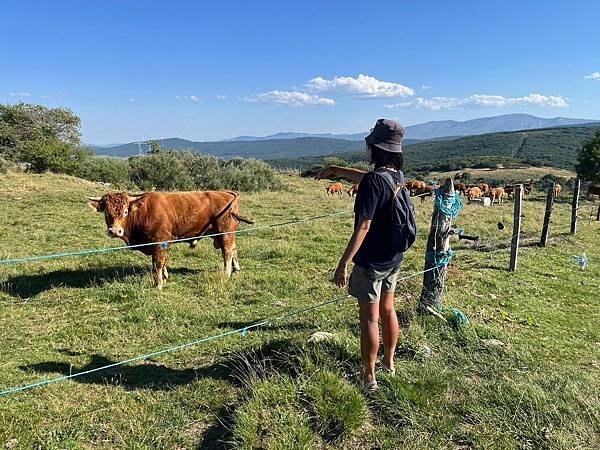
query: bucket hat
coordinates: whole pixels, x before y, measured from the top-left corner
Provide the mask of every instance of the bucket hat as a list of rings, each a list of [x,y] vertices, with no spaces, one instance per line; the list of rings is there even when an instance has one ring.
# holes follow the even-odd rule
[[[373,145],[383,150],[394,153],[402,153],[402,141],[405,131],[403,126],[399,122],[389,119],[378,119],[370,134],[365,139],[366,143]]]

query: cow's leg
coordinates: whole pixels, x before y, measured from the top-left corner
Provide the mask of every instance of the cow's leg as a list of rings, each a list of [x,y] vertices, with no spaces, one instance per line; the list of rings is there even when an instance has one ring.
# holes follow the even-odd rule
[[[163,275],[166,270],[165,266],[166,260],[166,251],[162,250],[155,250],[152,256],[153,268],[156,287],[159,289],[163,289],[164,282]]]
[[[227,277],[231,276],[232,272],[232,265],[235,249],[235,241],[233,235],[223,235],[221,241],[222,245],[221,247],[224,263],[224,272]]]
[[[234,274],[235,272],[239,272],[241,271],[241,267],[238,260],[238,256],[237,247],[236,249],[234,244],[233,257],[232,255],[233,270]]]
[[[163,277],[165,281],[168,280],[169,276],[168,272],[167,267],[165,264],[163,267]]]

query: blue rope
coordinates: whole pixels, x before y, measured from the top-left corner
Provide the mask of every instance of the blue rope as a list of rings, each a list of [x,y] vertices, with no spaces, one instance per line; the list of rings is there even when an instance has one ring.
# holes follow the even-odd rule
[[[247,326],[215,335],[210,336],[191,342],[164,349],[111,364],[72,374],[49,379],[13,388],[0,391],[0,396],[4,396],[55,383],[64,381],[92,373],[98,372],[144,360],[164,354],[181,350],[221,338],[240,333],[242,337],[248,336],[250,329],[257,329],[264,326],[268,326],[274,322],[285,320],[298,315],[335,303],[339,302],[350,297],[350,295],[343,297],[339,297],[323,303],[292,312],[288,314],[257,322]],[[402,277],[397,280],[399,282],[413,278],[438,268],[437,266]]]
[[[444,193],[443,188],[439,188],[435,190],[435,203],[437,207],[439,212],[450,218],[455,219],[463,208],[462,200],[461,199],[459,193],[455,193],[455,194],[451,196]]]
[[[454,250],[450,249],[445,252],[440,252],[432,251],[426,252],[426,261],[432,262],[438,266],[447,266],[452,259],[454,255]]]
[[[237,234],[266,229],[303,223],[325,218],[348,214],[354,211],[343,211],[330,214],[315,216],[303,219],[295,220],[273,224],[220,233],[206,234],[194,237],[153,242],[141,244],[120,246],[96,249],[60,253],[27,257],[0,260],[0,265],[5,264],[12,264],[69,257],[96,254],[140,248],[150,246],[159,245],[165,249],[171,244],[175,243],[186,242],[225,235]]]

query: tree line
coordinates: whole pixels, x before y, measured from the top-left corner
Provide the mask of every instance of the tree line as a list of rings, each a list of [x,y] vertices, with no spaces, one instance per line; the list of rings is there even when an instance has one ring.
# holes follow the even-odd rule
[[[35,173],[50,172],[68,174],[92,181],[108,183],[117,187],[148,190],[213,190],[228,189],[248,191],[267,190],[277,190],[279,186],[274,170],[263,161],[240,158],[225,160],[188,151],[163,151],[157,141],[148,141],[150,149],[147,155],[133,157],[126,159],[97,156],[81,143],[81,119],[68,108],[48,108],[41,105],[19,103],[0,105],[0,174],[19,167]]]

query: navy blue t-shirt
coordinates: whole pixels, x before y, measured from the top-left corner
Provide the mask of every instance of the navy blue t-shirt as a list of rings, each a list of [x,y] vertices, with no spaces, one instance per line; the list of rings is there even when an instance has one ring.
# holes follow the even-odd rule
[[[361,246],[352,260],[355,264],[365,268],[377,270],[386,270],[391,269],[399,265],[403,258],[403,253],[391,247],[386,236],[388,228],[392,220],[391,213],[391,204],[393,193],[392,189],[381,176],[368,171],[363,177],[359,185],[354,207],[355,217],[355,229],[358,225],[360,217],[372,220],[369,230]],[[384,169],[391,174],[397,184],[404,184],[403,172]]]

